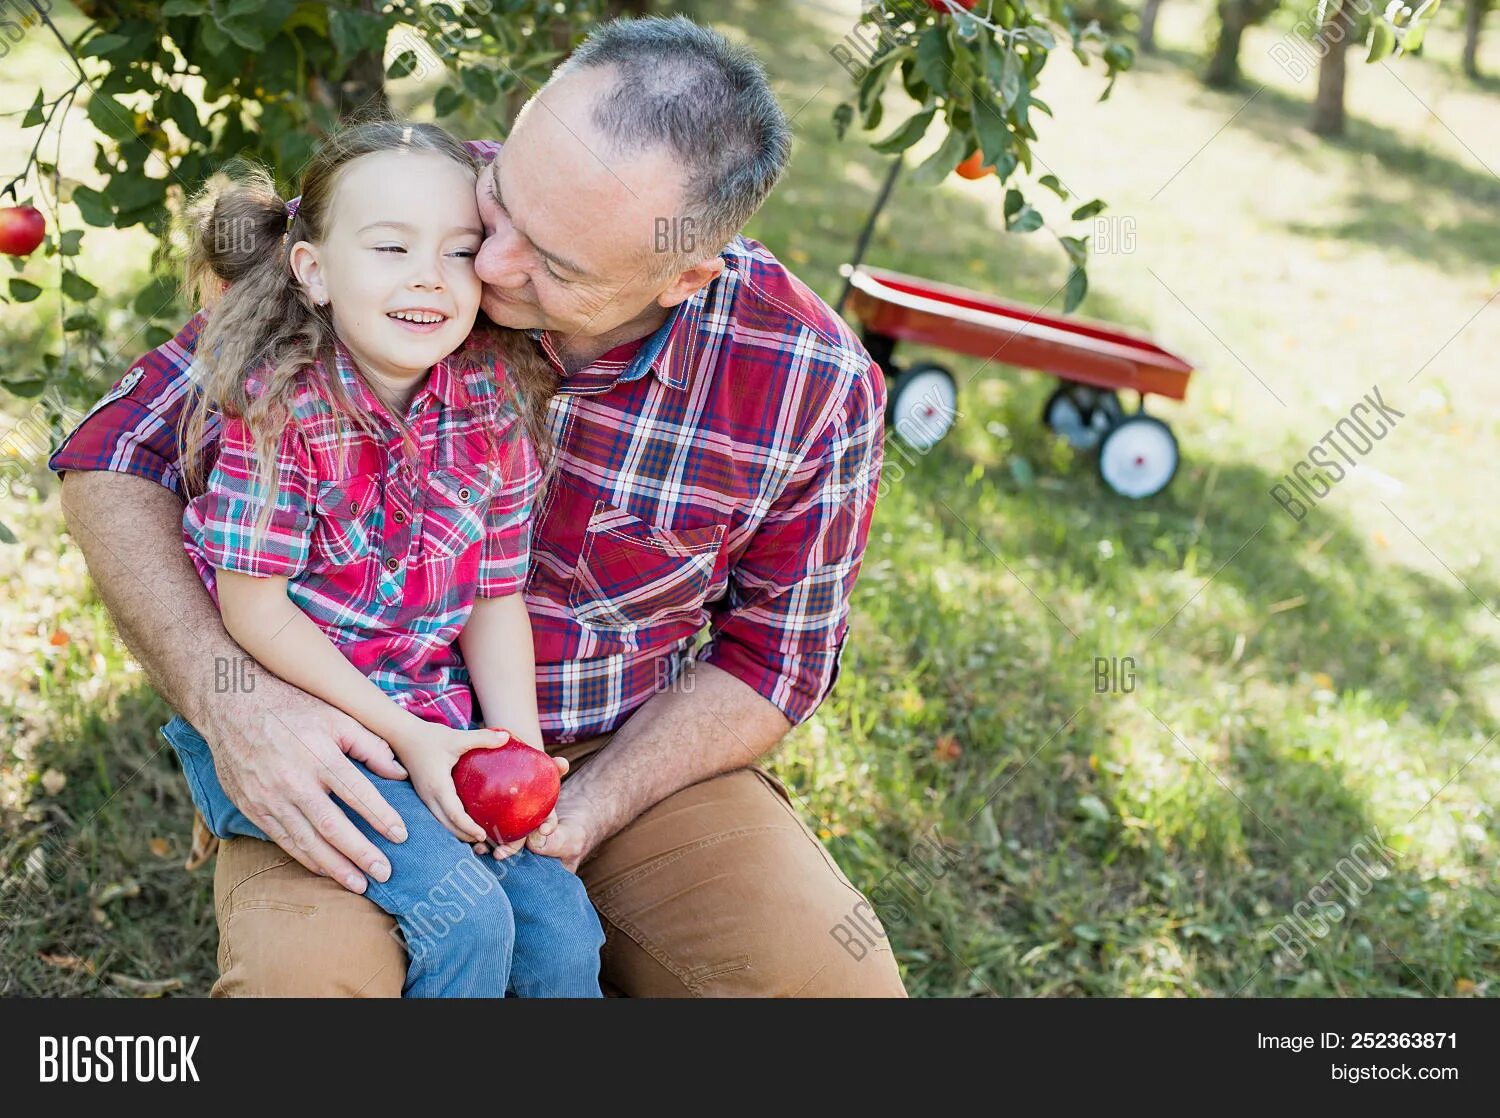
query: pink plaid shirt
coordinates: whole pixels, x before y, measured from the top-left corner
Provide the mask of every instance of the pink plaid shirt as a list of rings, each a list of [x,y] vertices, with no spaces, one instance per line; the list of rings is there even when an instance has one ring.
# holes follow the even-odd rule
[[[346,346],[336,341],[334,374],[355,406],[374,420],[378,435],[360,431],[334,408],[323,362],[301,375],[288,405],[292,416],[274,453],[275,502],[265,526],[258,525],[267,497],[247,425],[237,418],[224,421],[217,459],[203,491],[187,504],[183,533],[189,554],[215,601],[217,570],[289,579],[288,594],[358,669],[402,706],[431,721],[468,729],[475,724],[471,688],[455,642],[477,597],[501,597],[521,591],[527,571],[531,507],[541,475],[529,442],[488,365],[462,359],[463,351],[435,365],[404,416],[411,441],[358,374]]]
[[[833,684],[847,628],[849,597],[865,549],[881,465],[885,392],[880,371],[844,322],[758,243],[737,237],[724,249],[724,273],[681,305],[657,333],[566,376],[549,412],[560,460],[537,512],[526,591],[536,643],[539,704],[544,737],[560,743],[613,731],[652,695],[671,686],[689,654],[741,679],[796,723],[808,718]],[[181,491],[176,426],[199,324],[196,318],[176,337],[139,361],[53,456],[53,469],[123,470]],[[473,145],[488,156],[494,145]]]

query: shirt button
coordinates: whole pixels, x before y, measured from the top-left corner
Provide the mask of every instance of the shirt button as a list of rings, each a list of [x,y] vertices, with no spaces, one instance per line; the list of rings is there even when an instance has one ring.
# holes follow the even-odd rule
[[[461,502],[466,503],[470,501],[472,494],[471,490],[467,487],[461,487],[458,492],[458,497]]]
[[[351,503],[350,510],[351,508],[351,513],[357,515],[360,510],[360,503],[356,501]]]
[[[400,562],[396,557],[392,556],[387,558],[385,562],[385,567],[389,572],[394,573],[400,568]]]
[[[406,516],[404,512],[398,510],[393,513],[393,520],[399,524],[404,524],[406,521]]]

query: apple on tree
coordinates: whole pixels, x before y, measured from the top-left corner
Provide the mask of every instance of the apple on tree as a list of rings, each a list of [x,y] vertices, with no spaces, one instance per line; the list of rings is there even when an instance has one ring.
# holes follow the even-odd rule
[[[530,834],[549,816],[556,804],[560,789],[560,775],[556,762],[542,750],[513,738],[501,747],[469,750],[460,757],[453,770],[456,791],[466,811],[495,844],[514,842]]]
[[[27,256],[41,244],[45,237],[45,218],[39,211],[30,206],[0,208],[0,253],[21,257]]]
[[[994,173],[995,169],[993,165],[984,166],[981,151],[977,150],[955,167],[957,174],[965,179],[976,180]]]

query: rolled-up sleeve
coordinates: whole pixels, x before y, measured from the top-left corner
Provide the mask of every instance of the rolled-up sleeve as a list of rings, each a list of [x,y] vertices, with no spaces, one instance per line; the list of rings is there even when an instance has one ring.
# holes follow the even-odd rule
[[[233,571],[257,577],[295,577],[307,567],[318,479],[302,431],[295,423],[289,423],[280,438],[271,470],[262,478],[257,477],[255,451],[248,427],[238,419],[225,421],[219,456],[203,493],[190,502],[184,518],[185,530],[198,545],[206,562],[217,569]],[[264,524],[261,518],[269,498],[268,482],[275,481],[275,502]]]
[[[812,445],[803,462],[731,569],[726,600],[713,618],[710,639],[697,657],[739,678],[771,702],[795,725],[812,715],[834,683],[848,626],[850,595],[864,555],[879,482],[883,441],[883,386],[873,366],[854,379],[843,405]]]
[[[505,597],[523,590],[529,568],[532,518],[541,475],[536,455],[519,419],[510,414],[501,430],[499,438],[501,449],[496,471],[497,483],[486,512],[486,528],[478,571],[477,596],[487,598]]]
[[[104,471],[124,473],[152,480],[184,497],[180,464],[179,420],[192,389],[191,367],[195,343],[205,318],[201,311],[173,338],[135,362],[66,437],[49,459],[49,467],[60,475],[70,471]],[[220,426],[215,416],[205,426],[205,444],[198,449],[207,465]]]

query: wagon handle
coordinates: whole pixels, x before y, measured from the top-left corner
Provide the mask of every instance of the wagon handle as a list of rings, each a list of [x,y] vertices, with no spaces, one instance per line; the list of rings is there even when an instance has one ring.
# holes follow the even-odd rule
[[[893,161],[858,239],[852,261],[839,270],[845,277],[845,282],[836,306],[838,313],[842,314],[848,297],[852,289],[852,273],[860,266],[874,231],[875,225],[892,192],[903,163],[903,156],[897,155]]]

